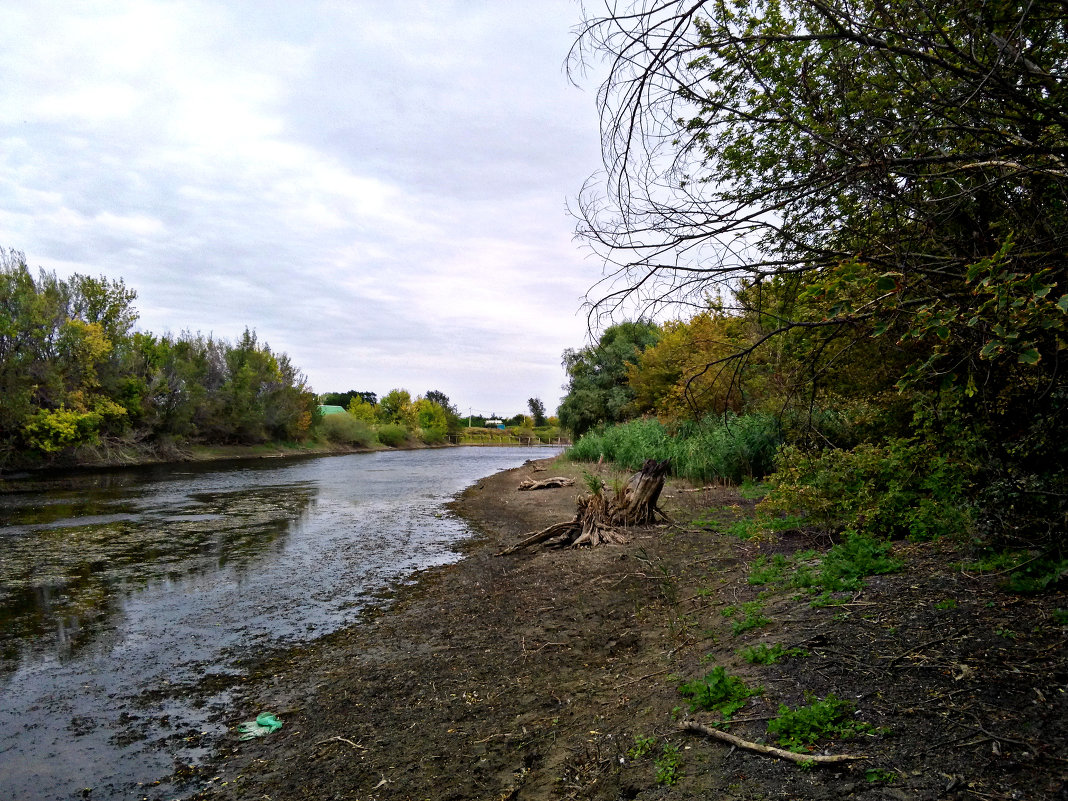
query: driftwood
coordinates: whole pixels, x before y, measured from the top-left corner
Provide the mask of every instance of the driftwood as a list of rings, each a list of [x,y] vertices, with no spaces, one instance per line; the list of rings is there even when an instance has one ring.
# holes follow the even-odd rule
[[[668,520],[667,516],[657,505],[669,467],[669,461],[647,460],[640,471],[630,478],[626,484],[609,494],[602,485],[594,493],[578,498],[576,515],[571,520],[555,524],[529,535],[518,543],[500,552],[503,556],[533,545],[544,544],[548,547],[577,547],[624,543],[627,539],[618,527],[649,524],[659,520]]]
[[[691,721],[684,721],[679,724],[679,728],[685,731],[704,735],[763,755],[790,760],[796,763],[831,764],[862,760],[867,757],[844,755],[815,755],[801,754],[770,746],[745,740],[729,733]]]
[[[523,491],[557,488],[573,486],[575,483],[575,479],[559,476],[536,481],[529,479],[523,480],[518,486],[518,490]]]

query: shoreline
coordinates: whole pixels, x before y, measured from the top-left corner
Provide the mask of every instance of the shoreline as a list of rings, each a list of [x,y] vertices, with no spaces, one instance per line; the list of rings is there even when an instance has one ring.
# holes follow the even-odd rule
[[[952,568],[949,543],[897,544],[895,554],[909,565],[905,572],[875,577],[845,605],[817,607],[790,591],[750,583],[753,560],[772,553],[792,554],[820,544],[802,540],[744,541],[688,522],[699,516],[723,528],[750,515],[754,503],[730,487],[695,487],[670,479],[661,502],[676,523],[631,529],[627,545],[575,551],[530,550],[503,557],[494,554],[526,533],[571,517],[587,470],[610,483],[623,475],[603,466],[557,462],[550,473],[577,477],[576,487],[517,492],[518,481],[534,476],[535,461],[485,478],[460,493],[449,507],[475,530],[456,563],[423,571],[364,609],[350,626],[312,643],[249,661],[235,692],[235,709],[276,712],[286,725],[275,735],[245,744],[235,737],[236,716],[210,764],[190,771],[199,801],[359,799],[522,799],[528,801],[690,798],[757,801],[779,796],[818,801],[944,798],[965,801],[974,789],[991,797],[1062,798],[1067,786],[1060,756],[1068,745],[1068,694],[1055,692],[1068,669],[1067,628],[1055,625],[1064,594],[1006,600],[995,578],[972,577]],[[762,691],[748,700],[729,731],[751,742],[768,738],[767,725],[784,702],[792,708],[829,695],[856,700],[856,717],[877,733],[819,743],[820,753],[859,755],[866,761],[812,771],[679,732],[679,719],[714,722],[716,714],[688,711],[678,684],[707,673],[716,664]],[[743,646],[779,644],[801,650],[806,655],[765,666],[741,658]],[[982,734],[972,715],[994,715],[985,727],[1001,737],[994,759],[989,747],[956,747]],[[742,633],[737,608],[759,602],[768,621]],[[968,777],[947,790],[947,775]],[[1031,678],[1021,685],[1021,665]]]

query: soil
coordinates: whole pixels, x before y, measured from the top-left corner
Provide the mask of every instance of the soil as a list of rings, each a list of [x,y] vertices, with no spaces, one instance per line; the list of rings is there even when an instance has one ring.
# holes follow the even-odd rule
[[[526,465],[485,479],[459,496],[454,508],[479,530],[462,562],[430,571],[367,611],[360,623],[305,647],[271,655],[254,664],[237,695],[239,709],[275,712],[284,728],[262,739],[240,742],[235,728],[213,764],[190,775],[202,800],[247,799],[690,799],[1068,799],[1068,630],[1063,589],[1031,597],[1006,593],[1001,577],[962,570],[963,556],[944,544],[894,543],[903,571],[867,579],[865,588],[822,608],[785,584],[749,584],[756,557],[828,548],[829,541],[798,535],[753,541],[722,532],[750,513],[754,502],[730,487],[697,488],[670,480],[660,503],[675,523],[629,530],[627,544],[590,550],[530,550],[495,556],[525,534],[573,516],[584,466],[558,462]],[[792,708],[833,695],[856,706],[850,720],[862,724],[852,738],[822,737],[812,753],[856,755],[857,762],[807,768],[679,730],[682,720],[716,723],[719,713],[691,709],[678,687],[720,665],[762,691],[735,713],[728,731],[748,741],[775,741],[767,727],[783,703]],[[749,664],[737,651],[761,643],[800,649],[806,654],[768,665]],[[574,487],[519,492],[520,480],[556,475],[578,478]],[[742,604],[754,601],[767,622],[744,631]],[[612,485],[612,471],[596,468]]]

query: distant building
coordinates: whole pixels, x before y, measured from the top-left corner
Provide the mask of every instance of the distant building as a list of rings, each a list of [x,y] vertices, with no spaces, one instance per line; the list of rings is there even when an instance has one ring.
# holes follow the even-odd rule
[[[486,427],[495,427],[499,429],[505,429],[505,425],[503,420],[498,419],[488,419],[484,422]]]
[[[335,405],[319,405],[318,409],[320,416],[325,416],[334,414],[345,413],[346,409],[344,407]]]

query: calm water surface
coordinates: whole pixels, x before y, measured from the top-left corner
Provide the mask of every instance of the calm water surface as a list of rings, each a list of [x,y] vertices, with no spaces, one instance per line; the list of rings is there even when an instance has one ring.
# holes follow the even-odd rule
[[[240,661],[267,647],[303,643],[349,624],[374,594],[424,568],[456,560],[454,546],[471,532],[442,507],[455,493],[487,475],[554,452],[528,448],[457,448],[248,463],[229,467],[188,465],[78,474],[73,477],[0,481],[0,799],[164,798],[176,795],[173,786],[154,786],[178,766],[196,764],[225,730],[210,721],[221,711],[230,712],[228,694],[201,688],[205,678],[241,672]]]

